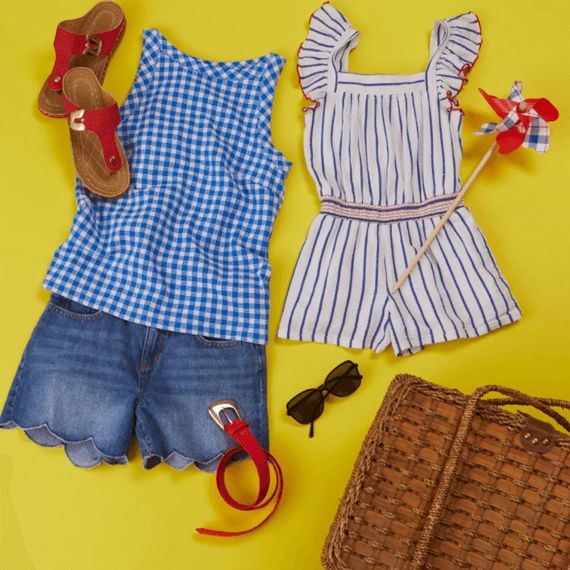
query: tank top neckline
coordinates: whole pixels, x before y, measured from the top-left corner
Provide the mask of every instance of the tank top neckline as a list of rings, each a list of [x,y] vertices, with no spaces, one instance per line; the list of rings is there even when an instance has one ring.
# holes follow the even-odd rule
[[[268,62],[284,59],[281,56],[273,52],[269,52],[259,57],[245,60],[227,61],[210,60],[198,57],[188,53],[178,48],[157,28],[148,28],[143,31],[148,34],[156,34],[159,41],[160,49],[169,55],[173,55],[176,62],[184,67],[195,68],[202,73],[205,73],[219,80],[231,81],[234,80],[244,80],[243,76],[236,78],[227,77],[223,70],[225,68],[239,68],[245,71],[251,71],[260,66],[267,66]],[[257,76],[257,74],[252,73],[252,78]]]

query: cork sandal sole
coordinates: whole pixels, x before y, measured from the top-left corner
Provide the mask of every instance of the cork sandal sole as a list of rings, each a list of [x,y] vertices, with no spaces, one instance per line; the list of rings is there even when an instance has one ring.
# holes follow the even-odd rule
[[[112,173],[106,165],[104,152],[100,137],[95,132],[87,130],[75,130],[70,127],[70,134],[73,159],[78,176],[88,189],[99,196],[106,198],[118,198],[127,193],[130,180],[130,173],[126,156],[116,133],[114,137],[122,168]],[[82,68],[74,68],[65,75],[63,82],[63,90],[68,100],[85,111],[101,109],[117,104],[115,99],[101,87],[94,74],[90,69]]]
[[[94,36],[119,27],[108,54],[97,55],[86,53],[80,53],[70,57],[66,71],[76,67],[86,67],[91,69],[98,79],[99,83],[103,82],[109,62],[117,48],[124,33],[126,23],[122,9],[113,2],[102,2],[97,4],[84,16],[78,19],[61,22],[58,27],[62,28],[66,31],[85,36]],[[66,113],[61,89],[57,90],[50,88],[50,76],[48,76],[40,91],[38,98],[38,108],[44,114],[53,118],[65,118]]]

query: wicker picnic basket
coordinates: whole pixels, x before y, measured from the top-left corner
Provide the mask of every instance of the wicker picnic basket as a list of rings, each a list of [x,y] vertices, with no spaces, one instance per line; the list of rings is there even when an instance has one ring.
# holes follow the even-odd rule
[[[392,382],[364,443],[325,545],[322,557],[323,566],[329,570],[418,569],[539,570],[570,569],[570,436],[557,431],[549,424],[524,413],[512,413],[500,407],[505,404],[533,406],[548,415],[570,432],[570,423],[551,408],[556,405],[570,410],[570,401],[533,398],[515,390],[498,386],[484,386],[468,396],[409,375],[399,375]],[[508,397],[480,400],[488,392],[499,392]]]

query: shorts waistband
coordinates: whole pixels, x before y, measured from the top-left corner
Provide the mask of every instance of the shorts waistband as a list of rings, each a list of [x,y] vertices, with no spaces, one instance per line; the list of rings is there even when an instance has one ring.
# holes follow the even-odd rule
[[[458,194],[448,194],[450,195],[439,196],[417,203],[406,203],[383,206],[353,202],[348,202],[334,196],[321,196],[321,213],[339,217],[383,224],[389,224],[412,220],[416,220],[438,216],[444,214]],[[459,203],[458,208],[464,206],[464,200]]]

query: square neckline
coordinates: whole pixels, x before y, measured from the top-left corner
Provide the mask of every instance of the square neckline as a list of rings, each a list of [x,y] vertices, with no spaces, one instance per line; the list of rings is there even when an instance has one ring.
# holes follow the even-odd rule
[[[311,15],[308,35],[299,48],[297,70],[300,84],[306,99],[316,103],[327,94],[335,95],[337,91],[367,95],[388,95],[411,92],[437,93],[437,98],[442,102],[460,93],[465,81],[465,73],[469,71],[478,58],[478,54],[481,44],[481,28],[479,20],[474,12],[466,12],[453,17],[434,21],[429,47],[429,58],[423,71],[409,74],[358,73],[349,70],[349,53],[358,43],[360,32],[352,27],[350,21],[329,2],[326,2]],[[318,104],[306,108],[316,109]]]
[[[409,74],[367,73],[362,73],[347,71],[336,71],[335,91],[362,93],[374,91],[389,91],[393,94],[406,93],[428,90],[428,76],[431,70],[435,68],[435,64],[446,47],[450,35],[447,23],[443,20],[435,20],[430,37],[430,46],[433,39],[434,28],[439,24],[444,26],[445,35],[435,52],[430,54],[424,70]],[[342,38],[338,42],[347,45],[354,37],[359,37],[361,32],[351,28],[351,34],[346,38]],[[360,83],[352,81],[341,81],[341,78],[370,80],[370,84],[366,82]],[[348,68],[350,54],[356,45],[349,47],[346,62]],[[339,85],[346,87],[339,89]],[[335,8],[341,15],[343,14]],[[384,89],[388,87],[393,89]]]

